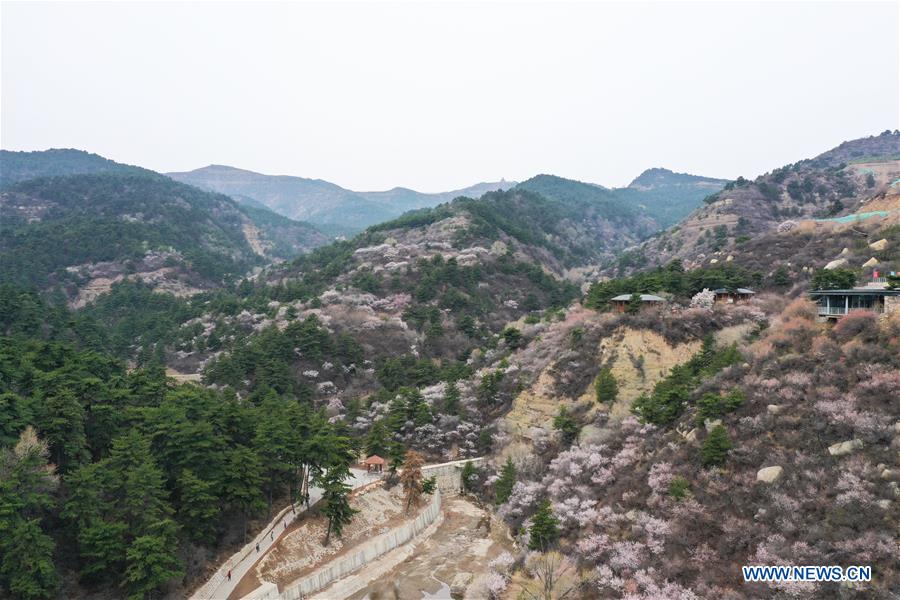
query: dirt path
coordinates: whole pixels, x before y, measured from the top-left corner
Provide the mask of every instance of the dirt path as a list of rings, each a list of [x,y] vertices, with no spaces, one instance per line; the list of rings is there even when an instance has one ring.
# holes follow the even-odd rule
[[[232,576],[230,580],[225,577],[224,571],[228,571],[227,566],[221,566],[208,584],[209,588],[205,596],[196,591],[192,597],[197,600],[222,600],[232,597],[241,597],[234,592],[246,577],[260,558],[264,557],[270,549],[278,543],[286,530],[285,525],[290,528],[296,519],[304,517],[306,513],[305,508],[294,512],[288,511],[282,518],[273,520],[264,530],[273,532],[271,536],[266,536],[261,540],[259,551],[245,556],[240,556],[240,552],[229,559],[226,563],[231,563]],[[356,469],[351,469],[351,479],[346,483],[355,489],[372,482],[373,478],[363,471]],[[310,491],[310,502],[314,503],[321,498],[322,490],[313,486]]]

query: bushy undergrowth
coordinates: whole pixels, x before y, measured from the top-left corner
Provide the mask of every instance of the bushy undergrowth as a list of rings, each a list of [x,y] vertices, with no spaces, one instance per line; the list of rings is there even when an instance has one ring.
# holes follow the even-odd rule
[[[900,584],[900,563],[896,549],[898,481],[900,471],[897,391],[900,387],[900,316],[880,320],[870,313],[856,313],[833,327],[815,321],[814,306],[800,299],[786,308],[772,327],[740,351],[747,364],[708,375],[677,417],[658,426],[627,418],[598,444],[576,445],[558,455],[545,469],[524,470],[500,512],[516,530],[548,499],[562,533],[557,547],[586,570],[580,598],[732,598],[885,597]],[[878,577],[868,584],[743,584],[737,568],[742,564],[871,564]],[[782,466],[782,475],[772,483],[757,482],[757,470],[772,466]],[[695,439],[684,433],[707,418],[722,419],[718,427],[695,429]],[[828,447],[855,439],[851,453],[832,455]]]

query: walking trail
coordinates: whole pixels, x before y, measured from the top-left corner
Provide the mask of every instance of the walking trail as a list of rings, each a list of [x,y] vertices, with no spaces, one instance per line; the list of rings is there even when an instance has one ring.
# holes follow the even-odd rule
[[[210,580],[191,596],[192,600],[226,600],[244,576],[253,566],[260,559],[271,549],[294,520],[307,509],[297,509],[296,514],[288,507],[276,516],[256,539],[259,541],[259,552],[255,549],[255,541],[240,550],[222,564]],[[359,469],[350,469],[352,477],[345,482],[354,490],[380,478],[380,474],[369,474]],[[322,488],[310,487],[310,506],[314,505],[322,496]],[[230,567],[231,579],[226,576]]]

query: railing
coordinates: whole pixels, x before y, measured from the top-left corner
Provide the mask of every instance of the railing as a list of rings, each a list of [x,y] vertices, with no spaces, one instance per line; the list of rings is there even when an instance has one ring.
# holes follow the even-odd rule
[[[279,596],[284,600],[301,600],[355,571],[390,551],[407,543],[430,526],[441,513],[441,493],[436,489],[428,505],[416,518],[385,533],[374,537],[354,548],[343,557],[325,564],[314,572],[289,584]]]
[[[820,316],[839,316],[848,314],[849,312],[860,311],[867,311],[879,314],[883,313],[884,309],[882,305],[875,305],[867,307],[854,307],[852,306],[848,309],[842,306],[833,306],[829,307],[823,306],[818,306],[817,314]]]

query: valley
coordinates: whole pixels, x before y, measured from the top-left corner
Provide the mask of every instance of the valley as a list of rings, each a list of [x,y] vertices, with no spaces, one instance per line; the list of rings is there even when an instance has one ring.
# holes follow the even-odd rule
[[[0,273],[0,508],[1,550],[0,589],[14,597],[295,598],[676,598],[890,597],[900,581],[896,544],[900,496],[900,314],[893,299],[900,293],[900,132],[883,132],[760,175],[731,182],[650,168],[625,188],[609,188],[549,175],[433,196],[405,190],[365,195],[317,179],[275,178],[221,166],[167,176],[74,150],[2,154]],[[743,583],[735,574],[742,564],[792,564],[872,564],[878,577],[870,583]],[[829,315],[813,291],[881,298],[867,309]],[[322,224],[347,226],[339,240]]]

